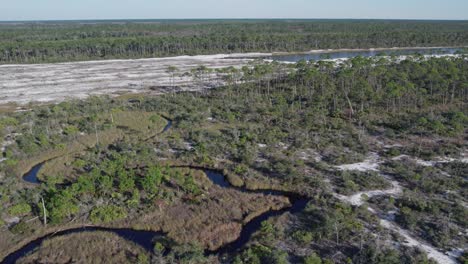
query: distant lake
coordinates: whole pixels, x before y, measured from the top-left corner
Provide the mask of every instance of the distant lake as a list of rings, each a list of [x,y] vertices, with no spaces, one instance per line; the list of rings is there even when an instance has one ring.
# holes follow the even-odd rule
[[[290,62],[297,62],[301,60],[305,60],[310,61],[310,60],[317,61],[327,59],[344,59],[351,58],[359,56],[365,57],[384,56],[391,56],[414,55],[418,54],[423,55],[446,55],[459,53],[464,52],[466,53],[466,49],[460,48],[415,48],[413,49],[388,49],[384,50],[380,49],[376,50],[354,50],[356,51],[348,50],[336,51],[330,50],[318,51],[313,53],[295,54],[275,55],[264,58],[277,61]]]

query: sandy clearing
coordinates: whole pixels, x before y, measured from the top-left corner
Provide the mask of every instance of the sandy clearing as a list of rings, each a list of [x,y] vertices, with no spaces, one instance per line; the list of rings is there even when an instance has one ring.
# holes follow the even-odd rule
[[[24,68],[31,67],[33,68],[37,66],[52,65],[68,65],[77,66],[81,64],[89,65],[90,64],[105,64],[110,63],[121,62],[125,63],[130,62],[135,62],[156,61],[154,62],[162,61],[160,62],[169,61],[173,61],[177,60],[184,61],[190,60],[197,61],[203,60],[210,61],[214,59],[221,59],[228,58],[226,59],[253,58],[251,59],[262,57],[272,56],[274,53],[233,53],[231,54],[223,54],[203,55],[199,55],[191,56],[187,55],[170,57],[151,58],[133,59],[125,59],[103,60],[82,61],[72,62],[67,62],[44,64],[45,63],[37,64],[8,64],[0,65],[0,68],[16,67],[20,67]]]
[[[334,166],[336,169],[344,171],[354,170],[359,171],[378,171],[378,169],[380,162],[380,158],[378,154],[373,152],[362,162],[351,164],[347,164],[336,166]]]
[[[468,158],[467,158],[465,153],[462,153],[462,158],[458,159],[449,157],[437,157],[432,160],[428,161],[406,155],[400,155],[393,158],[392,159],[392,160],[397,161],[407,159],[414,161],[416,164],[427,167],[437,165],[435,164],[440,164],[454,162],[468,163]]]
[[[380,224],[384,227],[388,229],[396,232],[400,235],[405,238],[404,245],[411,247],[417,247],[423,250],[428,256],[428,257],[432,258],[441,264],[455,264],[457,263],[456,259],[451,256],[446,255],[435,248],[431,246],[424,242],[422,242],[412,237],[408,232],[408,231],[401,228],[394,223],[388,220],[384,219],[380,219]]]
[[[454,257],[447,255],[440,251],[436,248],[411,236],[408,231],[403,229],[389,219],[386,219],[378,214],[376,211],[369,207],[368,206],[368,210],[374,214],[378,215],[380,218],[380,225],[392,231],[397,233],[406,239],[405,240],[404,245],[411,247],[417,247],[424,251],[428,256],[428,257],[432,258],[441,264],[453,264],[457,263]],[[395,196],[402,193],[402,188],[397,181],[391,181],[393,187],[391,189],[383,190],[377,190],[362,192],[357,193],[349,196],[345,196],[341,195],[335,193],[334,196],[338,199],[342,201],[350,204],[354,206],[359,206],[363,205],[365,201],[364,197],[371,197],[385,195],[391,195]]]
[[[364,204],[366,199],[377,196],[381,196],[386,195],[396,196],[402,193],[402,188],[398,182],[390,179],[389,177],[384,177],[389,180],[392,185],[392,189],[382,190],[375,190],[359,192],[355,194],[349,196],[345,196],[337,194],[334,196],[336,197],[340,200],[349,203],[354,206],[360,206]]]
[[[5,140],[0,146],[0,163],[1,163],[7,160],[7,158],[4,158],[3,155],[6,150],[6,148],[14,143],[14,141],[12,140]]]
[[[441,264],[455,264],[457,262],[453,255],[449,254],[445,254],[436,248],[425,242],[411,236],[411,235],[408,231],[401,228],[389,218],[386,218],[368,206],[367,210],[380,217],[380,225],[400,235],[405,239],[404,245],[411,247],[417,247],[424,251],[431,258],[432,258]],[[377,196],[381,196],[385,195],[396,196],[400,195],[404,191],[398,181],[393,180],[389,175],[382,175],[391,182],[392,188],[384,190],[375,190],[359,192],[352,195],[346,196],[335,193],[332,194],[341,201],[358,207],[364,205],[366,199]],[[378,167],[381,162],[377,153],[371,153],[366,160],[360,163],[342,165],[334,167],[340,170],[379,171]],[[432,164],[430,166],[438,162],[448,162],[456,160],[451,158],[438,158],[437,161],[431,161],[424,163],[419,159],[420,164]],[[402,155],[392,159],[412,158],[410,156]]]
[[[171,74],[165,71],[170,65],[179,68],[177,75],[189,72],[201,64],[209,68],[241,67],[247,65],[257,57],[268,56],[272,54],[254,53],[246,54],[226,54],[191,56],[183,56],[163,58],[124,60],[116,60],[73,62],[49,64],[13,65],[0,65],[0,104],[12,103],[25,104],[32,102],[49,102],[62,101],[72,98],[85,98],[91,95],[111,95],[123,93],[141,93],[150,91],[157,94],[167,92],[167,87],[175,86],[182,91],[190,91],[210,88],[223,84],[221,77],[211,73],[209,82],[197,80],[192,77],[183,77],[175,76],[173,80]]]
[[[309,161],[320,162],[323,160],[323,156],[316,150],[311,148],[307,148],[300,151],[295,154],[297,158],[305,161]]]
[[[422,55],[425,60],[432,58],[460,58],[461,56],[462,55],[454,54],[436,54],[432,55]],[[380,58],[383,58],[394,61],[396,63],[399,63],[405,60],[412,58],[414,56],[406,55],[396,56],[395,60],[393,60],[393,58],[389,56],[380,56]],[[337,66],[341,66],[349,60],[349,58],[337,58],[335,59],[323,59],[322,61],[332,62],[333,63]]]

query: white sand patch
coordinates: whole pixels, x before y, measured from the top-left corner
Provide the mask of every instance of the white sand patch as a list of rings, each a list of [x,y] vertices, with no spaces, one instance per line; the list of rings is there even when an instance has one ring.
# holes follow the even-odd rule
[[[14,143],[14,141],[10,139],[6,140],[0,145],[0,163],[1,163],[7,160],[7,158],[3,158],[2,156],[3,154],[6,150],[6,148]],[[9,136],[6,137],[9,138]]]
[[[372,197],[379,196],[387,195],[396,196],[402,193],[402,188],[398,182],[396,181],[390,181],[392,185],[392,189],[382,190],[375,190],[359,192],[355,194],[348,196],[341,195],[337,194],[335,196],[340,200],[349,203],[354,206],[360,206],[364,204],[366,200],[367,199]]]
[[[403,147],[403,145],[396,143],[397,144],[393,144],[389,145],[389,144],[382,146],[386,149],[399,148],[401,148]]]
[[[283,149],[283,150],[287,150],[289,146],[286,144],[282,142],[279,142],[277,145],[277,147]]]
[[[379,164],[381,163],[379,155],[373,152],[362,162],[351,164],[347,164],[336,166],[334,166],[336,169],[344,171],[356,170],[357,171],[378,171]]]
[[[348,196],[341,195],[335,193],[334,196],[340,200],[355,206],[360,206],[364,204],[366,200],[366,199],[377,196],[389,195],[393,196],[397,196],[402,193],[402,188],[398,181],[395,181],[391,176],[387,175],[381,175],[392,184],[392,188],[384,190],[374,190],[358,192],[358,193]]]
[[[187,150],[193,150],[194,148],[194,144],[190,142],[183,142],[184,148]]]
[[[427,60],[431,58],[445,58],[443,57],[452,58],[460,58],[461,56],[462,55],[454,54],[439,54],[437,55],[425,55],[422,57],[426,60]],[[397,63],[399,63],[408,59],[412,58],[414,56],[402,55],[401,56],[397,56],[394,61],[391,56],[381,56],[378,58],[384,58],[390,60],[392,59],[392,62]],[[337,58],[335,59],[324,59],[321,61],[333,62],[335,67],[337,66],[341,66],[351,58]]]
[[[205,66],[211,69],[230,67],[238,68],[248,65],[256,58],[272,55],[267,53],[247,53],[245,54],[225,54],[142,59],[126,60],[115,60],[93,61],[44,64],[16,65],[0,65],[0,104],[11,102],[26,104],[30,102],[58,102],[73,98],[85,98],[91,95],[114,95],[127,92],[138,93],[151,91],[156,94],[166,93],[173,91],[194,91],[224,85],[223,74],[205,74],[202,79],[198,79],[193,76],[179,76],[201,65]],[[176,66],[179,70],[174,77],[166,70],[170,66]]]
[[[320,153],[313,149],[309,148],[305,149],[305,150],[298,153],[297,154],[299,159],[304,160],[312,160],[316,162],[318,162],[322,161],[323,157]]]
[[[436,164],[440,164],[453,162],[457,162],[468,163],[468,158],[463,155],[463,157],[458,159],[449,157],[437,157],[432,160],[428,161],[406,155],[400,155],[396,157],[392,158],[392,160],[399,161],[397,160],[402,160],[406,159],[414,161],[415,163],[419,165],[428,167],[431,166],[435,166]]]
[[[428,256],[428,257],[432,258],[436,261],[441,264],[456,264],[457,262],[455,258],[451,256],[446,255],[434,247],[418,240],[412,237],[407,230],[404,230],[394,223],[390,221],[385,219],[381,219],[380,224],[384,227],[397,233],[405,238],[404,245],[411,247],[417,247],[424,251]]]
[[[416,164],[423,166],[428,167],[434,166],[436,163],[433,161],[427,161],[416,158],[413,160],[417,163]]]
[[[0,149],[0,153],[1,153],[5,152],[6,148],[14,143],[14,141],[12,140],[6,140],[1,144]]]
[[[368,207],[368,210],[374,214],[378,215],[381,219],[380,220],[380,224],[384,227],[399,234],[400,235],[405,238],[404,245],[411,247],[417,247],[424,251],[428,256],[428,257],[432,258],[441,264],[453,264],[457,263],[454,257],[447,255],[440,251],[436,248],[424,242],[422,242],[411,236],[408,231],[404,230],[391,221],[394,219],[395,212],[390,212],[388,217],[384,217],[380,215],[372,208]],[[342,201],[350,204],[354,206],[359,206],[363,205],[365,201],[365,197],[369,198],[372,197],[384,195],[389,195],[396,196],[402,193],[402,188],[397,181],[391,180],[392,185],[392,189],[382,190],[377,190],[361,192],[348,196],[341,195],[334,193],[335,197]],[[392,179],[388,176],[384,176],[388,179]]]

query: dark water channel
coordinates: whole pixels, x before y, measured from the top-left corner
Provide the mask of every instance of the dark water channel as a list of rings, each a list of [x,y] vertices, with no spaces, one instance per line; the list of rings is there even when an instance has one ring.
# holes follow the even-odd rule
[[[169,119],[168,118],[168,122],[167,124],[164,128],[161,133],[164,133],[168,131],[172,126],[173,125],[173,121]]]
[[[210,180],[215,184],[223,188],[234,188],[237,190],[247,193],[254,193],[266,195],[280,196],[284,196],[288,197],[292,205],[291,207],[286,208],[279,210],[271,210],[251,220],[251,221],[244,225],[239,238],[217,250],[213,253],[233,253],[243,248],[243,246],[247,244],[253,234],[260,229],[262,222],[272,217],[278,216],[288,212],[292,214],[298,213],[304,210],[309,200],[308,198],[292,193],[274,190],[248,190],[244,188],[233,187],[222,173],[211,170],[204,170]]]
[[[44,164],[45,163],[41,163],[35,166],[28,172],[23,176],[23,180],[29,183],[36,184],[40,184],[40,182],[37,177],[38,173]]]
[[[233,187],[222,173],[211,170],[204,170],[211,182],[223,188],[233,188],[246,193],[258,193],[266,195],[280,195],[288,197],[293,206],[279,210],[271,210],[253,219],[248,223],[244,225],[239,238],[228,244],[213,252],[206,251],[206,254],[226,254],[234,253],[244,247],[250,239],[253,234],[260,229],[262,222],[272,217],[278,216],[288,212],[293,214],[303,211],[309,200],[296,194],[272,190],[257,190],[253,191],[242,188]],[[18,259],[31,253],[41,245],[44,240],[54,237],[76,233],[100,231],[105,231],[114,233],[125,239],[133,242],[149,251],[153,251],[154,241],[155,239],[164,235],[161,232],[141,231],[130,229],[120,229],[96,227],[84,227],[80,228],[70,229],[47,235],[31,242],[19,250],[8,255],[2,262],[6,264],[15,263]],[[41,164],[34,168],[22,178],[31,183],[39,183],[37,177]]]
[[[279,210],[271,210],[253,219],[248,223],[244,225],[239,238],[228,244],[213,252],[207,251],[206,254],[226,254],[234,253],[243,248],[250,239],[253,233],[260,229],[262,222],[272,217],[281,215],[287,212],[294,214],[302,211],[310,200],[297,194],[273,190],[248,190],[242,187],[235,187],[230,184],[222,173],[217,171],[204,169],[205,172],[212,183],[223,188],[232,188],[247,193],[255,193],[267,195],[281,196],[285,196],[290,199],[292,206]],[[153,251],[154,242],[156,238],[164,236],[162,232],[141,231],[130,229],[104,228],[102,227],[84,227],[66,230],[47,235],[31,242],[22,248],[9,255],[1,262],[7,264],[14,263],[20,258],[33,252],[42,244],[44,240],[54,237],[76,233],[102,231],[112,232],[129,241],[131,241],[141,246],[150,252]],[[39,184],[40,182],[37,178],[38,173],[43,164],[41,163],[33,168],[23,176],[24,180],[30,183]],[[164,131],[167,131],[172,125],[171,121]]]

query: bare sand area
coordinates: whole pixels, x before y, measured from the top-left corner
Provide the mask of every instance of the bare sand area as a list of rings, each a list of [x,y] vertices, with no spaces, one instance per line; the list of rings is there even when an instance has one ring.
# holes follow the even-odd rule
[[[44,64],[16,65],[0,65],[0,104],[14,103],[22,105],[32,102],[52,102],[61,101],[72,98],[85,98],[91,95],[114,95],[126,93],[141,93],[151,91],[155,93],[164,93],[172,90],[187,91],[214,87],[222,84],[221,76],[213,74],[208,78],[209,82],[197,80],[192,76],[182,75],[201,65],[212,69],[228,67],[241,67],[246,65],[257,57],[272,55],[268,54],[251,53],[245,54],[185,56],[162,58],[127,60],[113,60]],[[174,75],[166,70],[171,66],[179,68]]]

